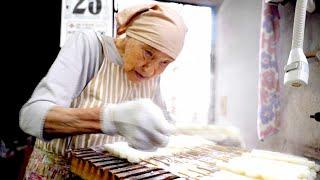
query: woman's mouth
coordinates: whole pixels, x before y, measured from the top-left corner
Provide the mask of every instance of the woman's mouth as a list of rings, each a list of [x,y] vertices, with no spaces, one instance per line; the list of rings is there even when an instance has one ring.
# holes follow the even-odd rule
[[[146,77],[145,77],[138,72],[136,71],[134,71],[135,75],[136,75],[137,79],[142,80],[144,80],[148,78]]]

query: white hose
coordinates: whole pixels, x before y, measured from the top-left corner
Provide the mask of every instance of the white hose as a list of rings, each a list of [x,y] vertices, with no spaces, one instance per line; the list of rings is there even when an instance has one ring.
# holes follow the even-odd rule
[[[290,53],[287,64],[285,68],[284,84],[289,85],[295,87],[299,87],[303,85],[307,85],[308,83],[309,71],[308,62],[304,54],[303,49],[304,32],[305,26],[305,22],[307,6],[308,0],[297,0],[296,5],[294,19],[293,34],[292,41],[292,45]]]
[[[292,49],[299,48],[303,49],[304,32],[305,24],[306,13],[308,0],[297,0],[296,5],[294,19],[293,35],[292,44]]]

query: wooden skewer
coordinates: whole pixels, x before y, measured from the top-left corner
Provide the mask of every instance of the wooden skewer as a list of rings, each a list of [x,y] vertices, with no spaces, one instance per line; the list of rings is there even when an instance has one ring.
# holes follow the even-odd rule
[[[144,160],[140,159],[141,162],[144,162],[148,164],[155,165],[153,166],[158,167],[158,165],[151,162],[152,161]]]
[[[185,169],[191,172],[198,174],[199,177],[206,176],[212,173],[208,168],[199,166],[199,165],[196,166],[192,165],[188,165],[191,167],[186,167]],[[159,161],[157,162],[164,164],[168,167],[169,170],[172,164],[167,162],[163,161],[163,159],[160,159],[157,157],[153,158],[151,158],[147,160],[140,160],[143,162],[149,164],[149,163],[156,167],[159,167],[159,164],[156,164],[149,160]],[[180,164],[184,164],[185,163],[179,160],[181,159],[176,159],[172,162],[176,165],[177,165],[176,163]],[[186,172],[182,172],[178,171],[178,173],[182,174],[190,178],[190,177]],[[167,157],[164,158],[168,159]],[[174,158],[173,156],[172,158]],[[180,155],[179,156],[180,158]]]
[[[172,173],[177,175],[182,176],[185,178],[189,178],[191,177],[187,174],[183,172],[177,171],[179,172],[175,172],[175,173],[170,171]],[[159,164],[156,164],[148,160],[142,160],[141,158],[141,162],[142,162],[153,165],[155,167],[159,167]],[[170,168],[169,169],[170,164],[165,163],[162,161],[161,161],[158,159],[150,158],[161,163],[163,163],[169,166],[165,169],[169,170]]]

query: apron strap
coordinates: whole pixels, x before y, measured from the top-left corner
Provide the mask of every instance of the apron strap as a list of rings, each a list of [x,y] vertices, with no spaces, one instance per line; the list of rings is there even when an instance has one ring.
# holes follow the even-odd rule
[[[73,136],[69,136],[67,139],[67,142],[66,155],[69,163],[71,163],[71,154],[73,149],[72,148],[72,144]]]

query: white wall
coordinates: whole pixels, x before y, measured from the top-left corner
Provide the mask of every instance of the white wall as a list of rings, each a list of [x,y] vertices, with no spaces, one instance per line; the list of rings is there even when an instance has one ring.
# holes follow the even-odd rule
[[[281,117],[283,125],[279,133],[267,139],[263,142],[259,142],[256,129],[257,109],[258,71],[260,18],[261,14],[261,1],[244,0],[240,1],[225,0],[218,12],[218,18],[216,76],[216,119],[221,122],[229,122],[240,128],[248,147],[264,148],[293,153],[301,155],[305,153],[304,147],[310,146],[320,148],[320,123],[309,118],[310,115],[320,111],[320,63],[316,63],[313,59],[310,63],[309,86],[299,89],[286,88],[282,85],[283,77],[283,68],[287,61],[291,46],[293,18],[294,16],[294,4],[287,3],[285,6],[279,5],[280,15],[280,47],[278,51],[281,87],[280,86],[281,96],[280,102],[281,106]],[[320,13],[317,14],[307,15],[304,45],[304,51],[320,49]]]
[[[215,76],[216,74],[216,120],[221,121],[229,122],[239,127],[244,137],[246,144],[250,147],[257,145],[257,139],[256,126],[258,77],[259,39],[261,1],[243,0],[239,1],[229,0],[225,0],[219,9],[217,16],[217,38],[216,61]],[[219,104],[223,103],[221,99],[224,99],[225,109]],[[227,112],[224,114],[221,112],[223,111]]]

